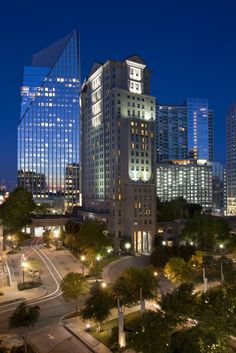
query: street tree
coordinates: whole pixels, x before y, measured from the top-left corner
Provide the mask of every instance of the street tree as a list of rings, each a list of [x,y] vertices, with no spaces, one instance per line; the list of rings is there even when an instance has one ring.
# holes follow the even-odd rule
[[[87,254],[89,258],[93,260],[97,254],[100,254],[105,253],[107,248],[112,245],[112,240],[111,236],[107,233],[103,224],[97,221],[91,220],[85,220],[80,227],[79,234],[79,238],[80,248],[81,252]]]
[[[195,315],[196,320],[199,322],[199,326],[206,330],[211,330],[215,332],[218,337],[223,337],[227,335],[236,335],[236,302],[235,297],[233,297],[228,293],[226,288],[220,286],[209,290],[205,293],[202,293],[199,297],[197,308]]]
[[[27,261],[27,269],[26,267],[27,272],[31,275],[33,281],[35,281],[35,277],[39,277],[42,269],[40,261],[34,258],[29,258]]]
[[[66,275],[63,278],[60,285],[63,295],[64,299],[67,301],[71,301],[71,300],[75,302],[75,309],[77,313],[78,311],[78,300],[80,296],[85,294],[87,293],[89,288],[88,283],[84,276],[82,274],[74,272],[71,272]]]
[[[145,353],[168,353],[169,351],[168,347],[170,340],[170,336],[172,331],[172,327],[169,323],[160,312],[147,311],[138,319],[130,339],[132,347],[134,347],[135,351]]]
[[[176,283],[182,282],[188,280],[189,276],[189,270],[187,265],[183,258],[175,257],[171,257],[166,265],[164,269],[164,273],[167,278],[172,281]]]
[[[155,288],[156,284],[155,282],[155,278],[152,271],[148,268],[141,269],[139,268],[130,267],[123,271],[121,275],[114,284],[112,289],[113,295],[116,300],[119,299],[123,305],[130,303],[138,302],[140,299],[140,289],[142,289],[142,294],[144,299],[148,299],[153,298],[153,292]]]
[[[80,313],[81,317],[85,320],[94,320],[99,326],[99,331],[101,323],[107,319],[113,306],[113,303],[110,291],[107,288],[103,288],[100,284],[101,283],[97,283],[91,290],[90,293],[90,297],[86,300],[84,308],[80,311]]]
[[[190,283],[183,283],[177,288],[172,291],[173,292],[168,293],[161,298],[160,304],[161,308],[165,313],[166,318],[171,322],[178,324],[178,323],[185,324],[189,318],[194,318],[196,303],[196,297],[193,293],[194,285]]]
[[[32,193],[27,191],[22,187],[17,187],[11,192],[9,196],[6,200],[0,207],[0,219],[5,228],[6,232],[10,233],[14,233],[20,230],[25,226],[30,223],[30,214],[35,208],[35,204],[32,197]]]
[[[28,306],[24,301],[23,303],[19,304],[9,319],[9,324],[10,328],[20,327],[23,326],[29,328],[29,327],[34,325],[38,320],[40,313],[40,307],[37,305],[32,306]]]
[[[43,233],[43,242],[48,248],[50,245],[53,241],[53,231],[50,229],[46,229]]]
[[[209,251],[215,250],[218,246],[220,242],[228,241],[229,239],[230,228],[227,222],[223,219],[219,217],[215,217],[210,215],[197,215],[192,218],[188,219],[188,220],[182,232],[182,239],[196,243],[199,249],[204,251],[208,250]]]

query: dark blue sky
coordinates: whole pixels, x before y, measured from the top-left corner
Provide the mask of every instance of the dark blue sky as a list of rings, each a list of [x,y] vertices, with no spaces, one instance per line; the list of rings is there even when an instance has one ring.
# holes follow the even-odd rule
[[[132,54],[138,54],[142,56],[153,71],[152,84],[152,93],[161,102],[180,103],[187,97],[206,97],[215,113],[215,160],[225,162],[225,117],[229,106],[236,98],[236,0],[213,0],[197,1],[191,0],[121,1],[39,0],[14,0],[2,2],[0,12],[0,39],[1,43],[0,68],[1,85],[0,104],[1,133],[0,142],[0,180],[4,178],[14,182],[16,170],[16,130],[19,117],[19,96],[23,66],[31,63],[31,55],[75,29],[80,30],[81,40],[82,77],[88,74],[94,60],[104,61],[109,58],[120,59]]]

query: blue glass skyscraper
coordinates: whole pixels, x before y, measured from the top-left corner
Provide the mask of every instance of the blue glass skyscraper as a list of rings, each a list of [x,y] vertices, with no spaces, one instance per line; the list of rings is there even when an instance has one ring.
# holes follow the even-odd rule
[[[209,132],[209,128],[208,105],[208,99],[192,98],[188,98],[186,103],[187,103],[188,127],[188,146],[189,158],[197,159],[210,160]]]
[[[18,129],[18,184],[31,191],[36,202],[47,202],[56,204],[62,207],[69,208],[79,203],[79,119],[80,69],[78,33],[74,32],[33,56],[32,65],[24,68],[23,85],[21,91],[21,114]]]

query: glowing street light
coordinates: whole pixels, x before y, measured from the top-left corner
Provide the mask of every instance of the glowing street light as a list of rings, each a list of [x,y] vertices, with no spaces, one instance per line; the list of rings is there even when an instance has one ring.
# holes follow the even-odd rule
[[[221,250],[224,249],[224,244],[220,243],[222,244],[219,244],[219,247]]]
[[[102,258],[102,257],[99,253],[96,257],[96,261],[100,261]]]
[[[83,262],[84,262],[86,258],[85,255],[81,255],[80,259],[82,264],[82,273],[84,276],[84,266]]]
[[[103,289],[107,287],[107,284],[104,282],[103,281],[101,285]]]
[[[25,270],[28,266],[28,262],[26,260],[21,262],[22,274],[23,283],[24,285],[25,275]]]
[[[162,241],[162,245],[165,246],[166,246],[167,242],[166,241]]]

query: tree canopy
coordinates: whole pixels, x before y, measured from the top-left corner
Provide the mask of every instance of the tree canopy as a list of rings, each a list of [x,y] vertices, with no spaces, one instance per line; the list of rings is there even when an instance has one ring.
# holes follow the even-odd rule
[[[40,313],[40,307],[37,305],[33,306],[29,306],[24,302],[20,304],[19,305],[13,313],[11,317],[9,319],[9,325],[11,328],[24,326],[27,327],[33,326],[37,321],[39,317]]]
[[[132,267],[126,269],[116,281],[113,286],[113,294],[115,299],[119,299],[123,305],[136,302],[140,300],[140,289],[142,289],[142,294],[144,299],[149,299],[153,297],[153,292],[155,288],[156,282],[155,284],[155,279],[152,271],[148,268],[141,269]]]
[[[168,221],[174,221],[175,219],[179,219],[183,218],[185,219],[190,218],[197,214],[200,214],[202,210],[201,206],[197,204],[191,204],[187,203],[187,201],[181,197],[173,199],[170,201],[161,202],[159,198],[157,196],[157,222]]]
[[[100,323],[107,319],[110,313],[110,311],[113,306],[113,304],[110,292],[107,288],[103,288],[100,283],[98,283],[91,289],[90,293],[90,297],[86,300],[84,308],[80,311],[80,314],[84,320],[89,319],[91,319],[98,323]]]
[[[0,207],[0,219],[7,231],[13,233],[18,231],[30,222],[30,218],[29,216],[31,212],[35,209],[35,204],[32,197],[32,194],[24,189],[23,187],[17,187],[11,192],[9,196],[6,200]]]
[[[68,301],[72,300],[75,301],[75,305],[76,313],[78,310],[78,300],[79,296],[80,296],[87,293],[88,291],[88,283],[84,276],[82,274],[74,272],[71,272],[66,275],[63,278],[60,285],[63,295],[64,299]]]
[[[176,283],[185,281],[188,279],[189,273],[189,269],[184,259],[177,257],[171,257],[166,265],[164,269],[164,273],[167,278],[172,281]]]
[[[192,241],[197,244],[198,248],[202,250],[214,250],[218,246],[220,242],[223,242],[229,240],[229,236],[230,228],[227,222],[223,219],[219,217],[215,217],[210,215],[197,215],[188,220],[182,232],[182,238],[187,240]]]

